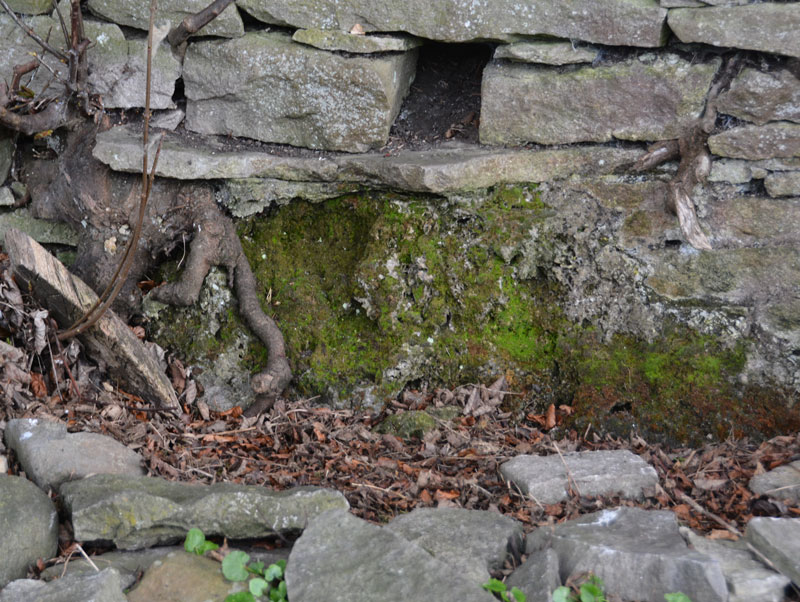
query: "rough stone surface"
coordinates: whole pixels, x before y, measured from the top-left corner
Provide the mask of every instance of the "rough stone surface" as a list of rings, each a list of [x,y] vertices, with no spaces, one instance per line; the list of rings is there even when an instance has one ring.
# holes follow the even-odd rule
[[[88,7],[93,13],[107,20],[122,25],[147,31],[149,20],[149,3],[144,3],[138,0],[89,0]],[[204,0],[163,0],[158,4],[157,27],[172,26],[176,25],[186,17],[194,14],[205,8],[209,4]],[[235,6],[229,6],[216,18],[208,25],[195,35],[204,36],[237,37],[243,35],[244,31],[243,24]]]
[[[0,187],[0,207],[4,207],[13,206],[15,202],[15,199],[11,190],[9,187]],[[0,238],[3,236],[0,234]],[[2,220],[1,216],[0,220]]]
[[[787,121],[800,122],[800,78],[789,69],[778,69],[774,71],[765,72],[750,68],[746,68],[734,79],[729,90],[720,95],[717,105],[719,111],[759,125],[772,121]]]
[[[127,598],[123,592],[119,574],[114,568],[107,568],[98,573],[82,575],[68,576],[49,582],[44,582],[39,580],[23,579],[12,582],[0,592],[0,602],[18,602],[24,600],[43,602],[72,602],[81,601],[126,602]]]
[[[52,0],[7,0],[7,4],[14,12],[22,14],[28,14],[35,15],[47,13],[52,10]]]
[[[462,578],[479,586],[489,580],[491,572],[502,568],[510,546],[520,550],[523,537],[522,524],[512,518],[489,512],[456,508],[418,508],[407,514],[396,517],[385,528],[422,548],[438,559],[458,570]]]
[[[769,195],[773,197],[792,196],[800,196],[800,171],[794,171],[790,172],[784,172],[770,173],[764,180],[765,187]]]
[[[7,232],[12,228],[22,231],[41,244],[55,244],[71,246],[77,246],[79,236],[77,232],[64,223],[35,218],[28,208],[21,208],[13,211],[0,213],[0,240],[4,239]]]
[[[506,580],[507,588],[518,587],[526,596],[526,602],[552,602],[552,592],[561,585],[558,556],[551,548],[532,552],[522,565],[517,568]]]
[[[302,199],[312,202],[319,202],[359,190],[359,184],[326,182],[297,182],[268,178],[244,178],[226,180],[224,185],[226,193],[221,200],[222,204],[236,217],[245,217],[258,213],[274,205],[280,206],[288,204],[292,199]]]
[[[58,518],[56,510],[49,497],[32,483],[21,477],[0,474],[0,549],[4,550],[3,560],[0,564],[0,589],[12,580],[25,578],[28,567],[40,559],[48,560],[57,553]],[[6,552],[12,550],[12,555]]]
[[[5,440],[7,447],[14,450],[27,475],[43,490],[57,489],[64,481],[83,478],[92,474],[120,474],[136,476],[145,474],[141,456],[108,436],[91,433],[67,433],[66,423],[35,419],[16,419],[9,421],[5,431]]]
[[[596,175],[610,173],[621,166],[633,163],[642,153],[638,150],[591,146],[537,151],[529,150],[487,149],[454,145],[431,151],[405,151],[386,157],[380,154],[371,154],[316,157],[292,157],[252,151],[232,152],[212,142],[192,148],[177,134],[168,134],[164,140],[156,172],[158,176],[181,179],[221,179],[231,180],[259,177],[268,179],[266,198],[270,197],[274,188],[282,195],[300,191],[315,201],[329,192],[347,193],[349,183],[437,194],[447,194],[485,189],[503,183],[547,181],[577,175]],[[134,128],[116,127],[98,135],[93,155],[116,171],[141,173],[141,135]],[[254,213],[266,207],[258,201],[259,192],[254,179],[234,186],[254,189],[246,194],[248,203],[245,210]],[[309,188],[309,183],[316,183],[316,188]],[[273,180],[286,181],[276,185]],[[251,200],[258,205],[249,207]]]
[[[292,36],[293,41],[329,51],[340,51],[358,54],[366,54],[382,52],[404,52],[422,45],[422,39],[402,35],[382,34],[357,35],[335,30],[307,29],[298,29]]]
[[[361,152],[383,145],[414,75],[416,52],[392,53],[373,58],[342,56],[293,42],[286,33],[249,33],[235,40],[197,42],[189,46],[184,64],[184,80],[187,99],[186,129],[206,134],[230,134],[309,148]]]
[[[481,142],[487,144],[519,144],[530,142],[557,144],[585,141],[605,142],[615,138],[627,140],[657,140],[677,138],[688,124],[698,117],[704,106],[706,93],[720,61],[691,64],[674,54],[646,60],[632,59],[608,66],[586,67],[562,72],[545,67],[510,63],[493,62],[484,70],[480,130]]]
[[[745,538],[772,562],[778,570],[792,580],[796,584],[800,583],[800,518],[785,518],[755,517],[748,522]]]
[[[286,580],[289,599],[307,602],[406,602],[410,600],[435,600],[467,602],[490,602],[495,599],[477,584],[464,580],[461,571],[438,559],[417,545],[390,531],[357,518],[345,511],[330,511],[312,519],[300,538],[295,543],[287,563]]]
[[[750,489],[757,495],[766,495],[772,498],[783,500],[788,500],[794,503],[800,502],[800,461],[796,461],[789,464],[784,465],[762,474],[756,475],[752,478],[749,484]]]
[[[112,540],[119,549],[138,549],[161,543],[171,543],[183,538],[190,528],[197,527],[207,536],[218,535],[234,539],[255,538],[302,529],[308,520],[327,509],[349,507],[342,493],[319,488],[303,487],[277,492],[263,488],[222,483],[209,486],[199,486],[169,482],[161,479],[126,477],[114,475],[99,475],[63,484],[60,491],[66,507],[70,513],[76,539],[83,541]]]
[[[791,583],[788,578],[765,567],[763,563],[757,560],[741,541],[731,542],[709,540],[686,529],[685,536],[689,544],[697,551],[718,561],[727,583],[729,594],[729,602],[781,602],[784,598],[785,588]]]
[[[160,112],[155,112],[151,121],[151,127],[167,130],[175,130],[185,117],[185,111],[178,109],[173,109]]]
[[[17,26],[4,10],[0,10],[0,66],[0,73],[7,74],[2,77],[10,79],[14,66],[28,62],[30,58],[30,52],[40,52],[42,48]],[[49,73],[45,75],[40,69],[36,78],[32,80],[29,75],[22,78],[21,83],[38,94],[47,86],[48,95],[57,96],[63,88],[59,85]],[[40,34],[46,34],[53,22],[49,17],[38,16],[23,19],[25,23]],[[67,67],[48,55],[44,56],[43,61],[61,77]]]
[[[95,42],[89,52],[89,69],[90,73],[88,81],[94,92],[101,95],[105,108],[120,108],[145,107],[146,73],[146,39],[127,40],[119,27],[113,24],[87,20],[85,24],[86,36]],[[181,76],[181,62],[172,52],[168,43],[163,42],[153,49],[153,74],[151,82],[151,109],[165,109],[175,107],[172,100],[176,80]]]
[[[719,156],[757,160],[762,159],[795,157],[800,156],[800,124],[781,122],[758,126],[742,126],[733,128],[709,137],[708,144],[712,153]]]
[[[750,181],[754,176],[752,162],[742,160],[728,159],[718,159],[713,162],[711,172],[708,178],[709,182],[725,182],[733,184],[742,184]]]
[[[800,57],[800,36],[796,35],[800,27],[800,14],[795,3],[773,3],[769,2],[739,6],[721,6],[695,9],[691,8],[676,9],[669,12],[668,25],[682,42],[698,42],[716,46],[758,50],[791,56]]]
[[[559,455],[543,456],[521,455],[501,465],[501,474],[516,485],[524,493],[544,504],[554,504],[568,498],[568,488],[577,486],[582,496],[617,495],[634,499],[642,499],[644,491],[655,486],[658,481],[658,476],[654,469],[638,456],[626,450],[592,451],[563,454],[563,461]]]
[[[469,0],[386,2],[379,0],[311,0],[299,4],[292,0],[238,0],[237,4],[256,18],[268,23],[303,28],[336,29],[348,31],[358,23],[367,31],[405,31],[424,38],[449,42],[460,42],[490,39],[506,40],[509,34],[546,34],[558,37],[583,40],[611,45],[660,46],[665,40],[665,10],[651,0],[580,0],[569,3],[555,3],[548,0],[534,0],[523,2],[512,0],[497,0],[476,2]],[[592,15],[584,20],[576,15]]]
[[[498,46],[494,54],[494,59],[507,59],[518,62],[547,64],[552,65],[560,65],[580,63],[591,63],[598,55],[598,51],[585,47],[577,47],[568,42],[556,41],[543,41],[520,42]]]
[[[568,576],[586,571],[595,574],[603,580],[606,592],[624,599],[651,602],[662,602],[665,594],[680,591],[696,602],[724,602],[729,598],[725,578],[718,562],[696,551],[690,551],[680,535],[676,516],[670,511],[649,511],[627,507],[621,507],[614,510],[603,510],[548,528],[537,529],[528,536],[526,549],[530,553],[549,547],[557,553],[561,576]]]
[[[229,595],[241,591],[246,591],[246,582],[230,582],[223,576],[220,563],[212,559],[181,551],[174,551],[154,563],[145,573],[140,582],[127,596],[128,602],[202,602],[209,600],[223,600]]]

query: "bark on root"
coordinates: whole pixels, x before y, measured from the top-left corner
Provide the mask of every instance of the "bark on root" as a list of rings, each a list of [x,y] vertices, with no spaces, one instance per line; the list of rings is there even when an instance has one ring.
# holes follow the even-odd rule
[[[714,128],[717,116],[717,99],[720,93],[729,87],[739,68],[741,58],[738,55],[725,59],[707,95],[706,106],[703,113],[680,139],[662,142],[651,146],[646,154],[639,158],[633,168],[638,171],[647,171],[667,161],[680,157],[680,163],[676,174],[669,184],[669,209],[677,215],[683,233],[689,243],[698,250],[711,250],[712,246],[707,236],[700,226],[692,196],[694,187],[705,182],[711,170],[711,157],[707,147],[707,140]]]
[[[195,237],[191,245],[185,270],[177,282],[166,284],[152,291],[150,296],[159,301],[175,305],[192,305],[197,301],[204,279],[212,265],[225,266],[236,291],[240,313],[252,331],[268,348],[267,366],[251,378],[251,386],[256,395],[256,402],[246,411],[246,415],[257,415],[269,408],[274,401],[285,389],[292,378],[292,374],[286,354],[283,336],[274,320],[263,311],[258,298],[256,281],[243,250],[232,221],[228,217],[220,215],[216,207],[208,207],[206,213],[197,223]]]

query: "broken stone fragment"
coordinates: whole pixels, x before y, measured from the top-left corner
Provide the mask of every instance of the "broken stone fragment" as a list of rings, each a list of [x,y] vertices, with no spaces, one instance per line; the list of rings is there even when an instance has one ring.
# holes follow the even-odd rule
[[[718,97],[717,108],[720,113],[731,115],[758,125],[762,125],[770,121],[791,121],[800,123],[800,78],[788,68],[765,72],[746,67],[734,80],[729,89]]]
[[[709,137],[708,144],[712,153],[719,156],[754,160],[776,158],[788,158],[800,156],[800,124],[787,122],[768,123],[762,126],[750,125],[735,127]]]
[[[422,45],[423,41],[421,39],[406,35],[392,34],[380,34],[356,35],[336,30],[306,29],[299,29],[293,33],[292,39],[296,42],[308,45],[322,50],[347,52],[357,54],[365,54],[383,52],[404,52]]]
[[[71,325],[96,303],[97,296],[85,283],[73,275],[54,257],[25,233],[12,228],[5,233],[4,247],[8,254],[16,276],[48,310],[63,328]],[[112,377],[118,379],[126,389],[163,408],[178,408],[177,397],[167,377],[160,369],[155,359],[128,327],[113,311],[109,310],[89,329],[81,337],[91,353],[105,361]]]

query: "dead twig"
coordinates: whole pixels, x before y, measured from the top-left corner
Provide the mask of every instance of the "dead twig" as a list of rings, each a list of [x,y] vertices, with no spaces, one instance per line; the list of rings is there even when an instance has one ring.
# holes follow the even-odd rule
[[[168,41],[172,47],[177,47],[188,39],[190,35],[194,34],[201,29],[218,16],[234,1],[232,0],[216,0],[201,11],[195,14],[188,16],[181,21],[181,23],[170,30],[167,36]]]

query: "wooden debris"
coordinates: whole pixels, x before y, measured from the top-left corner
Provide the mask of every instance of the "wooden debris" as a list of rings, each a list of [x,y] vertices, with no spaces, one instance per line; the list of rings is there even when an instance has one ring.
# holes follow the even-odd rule
[[[119,317],[110,311],[81,337],[91,354],[107,363],[110,374],[128,389],[161,408],[177,409],[179,404],[168,378],[159,368],[156,360],[137,337]],[[4,247],[10,258],[13,270],[19,282],[43,304],[60,324],[71,324],[96,302],[97,296],[85,283],[73,275],[53,256],[31,238],[19,230],[11,229],[6,233]]]

